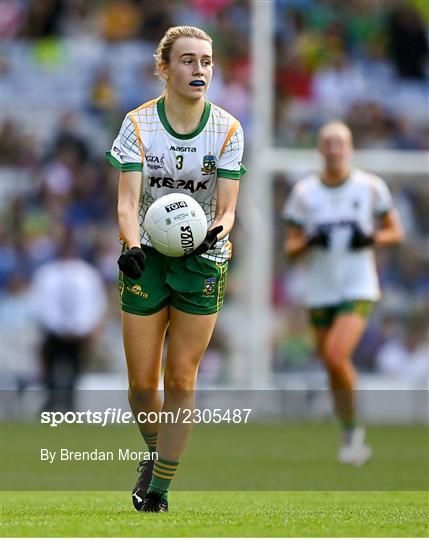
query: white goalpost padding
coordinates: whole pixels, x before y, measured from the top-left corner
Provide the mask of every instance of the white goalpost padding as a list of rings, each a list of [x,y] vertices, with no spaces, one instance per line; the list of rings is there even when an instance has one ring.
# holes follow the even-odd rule
[[[243,312],[240,316],[239,332],[241,338],[235,341],[237,349],[233,353],[233,367],[232,372],[233,384],[247,388],[265,388],[269,386],[270,372],[270,340],[271,314],[270,299],[272,255],[271,241],[264,241],[272,237],[271,224],[270,180],[262,169],[264,152],[272,147],[273,91],[274,54],[272,50],[273,6],[272,1],[252,1],[251,51],[252,55],[252,93],[253,133],[247,140],[247,163],[249,172],[242,181],[239,207],[240,219],[243,230],[239,264],[244,270],[240,285],[239,295]]]

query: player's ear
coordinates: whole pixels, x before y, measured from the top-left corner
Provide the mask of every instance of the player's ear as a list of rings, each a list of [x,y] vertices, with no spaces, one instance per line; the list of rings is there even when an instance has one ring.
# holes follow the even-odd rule
[[[158,65],[158,71],[159,75],[162,79],[167,80],[168,78],[168,64],[167,64],[163,62]]]

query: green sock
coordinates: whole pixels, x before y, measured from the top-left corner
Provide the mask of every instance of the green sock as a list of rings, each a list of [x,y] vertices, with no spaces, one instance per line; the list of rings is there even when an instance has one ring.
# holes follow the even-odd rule
[[[355,420],[348,420],[350,421],[345,421],[342,423],[343,433],[342,437],[343,443],[344,444],[350,444],[351,442],[351,438],[354,430],[357,426],[357,424]]]
[[[146,443],[148,447],[149,452],[154,453],[152,452],[156,452],[157,441],[158,433],[154,432],[156,433],[152,433],[146,434],[147,433],[142,433],[143,438]]]
[[[351,420],[343,422],[343,429],[346,431],[350,431],[354,430],[357,426],[357,424],[355,420]]]
[[[174,477],[180,462],[178,461],[174,461],[159,457],[155,462],[152,478],[148,491],[148,493],[153,492],[159,493],[167,502],[169,486]]]

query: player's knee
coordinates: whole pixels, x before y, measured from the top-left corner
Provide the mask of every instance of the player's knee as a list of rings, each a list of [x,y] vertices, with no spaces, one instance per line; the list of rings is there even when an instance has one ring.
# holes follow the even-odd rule
[[[323,356],[327,369],[334,372],[342,369],[343,364],[348,360],[345,353],[342,348],[336,344],[328,344],[324,348],[323,352]]]
[[[144,380],[136,380],[130,379],[129,384],[129,396],[132,400],[140,402],[145,402],[153,399],[154,395],[158,390],[159,382],[157,377],[149,377]]]
[[[195,374],[190,372],[189,373],[177,371],[166,371],[165,376],[164,382],[164,386],[166,390],[175,391],[182,391],[193,390],[195,383]]]

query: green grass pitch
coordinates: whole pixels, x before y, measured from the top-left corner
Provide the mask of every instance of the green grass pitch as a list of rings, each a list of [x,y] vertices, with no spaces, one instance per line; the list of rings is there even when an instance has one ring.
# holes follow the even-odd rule
[[[262,536],[275,537],[312,536],[316,537],[375,536],[425,537],[429,534],[427,493],[421,492],[173,492],[170,497],[171,511],[167,514],[150,515],[138,513],[132,508],[129,492],[4,492],[2,503],[2,536],[27,537],[66,537],[70,536],[91,537],[214,537]]]
[[[57,462],[52,465],[40,462],[40,448],[101,449],[119,447],[142,448],[135,426],[100,429],[93,426],[65,426],[61,428],[42,428],[36,424],[3,424],[1,450],[2,496],[2,536],[25,537],[211,537],[260,537],[306,537],[383,536],[424,537],[429,535],[428,476],[428,426],[368,426],[368,439],[374,450],[374,459],[362,468],[342,466],[335,461],[339,434],[337,426],[332,423],[259,424],[232,426],[195,426],[170,495],[170,513],[160,515],[137,514],[132,506],[129,488],[136,482],[136,462]]]

